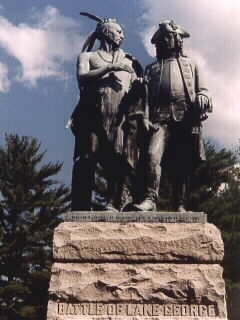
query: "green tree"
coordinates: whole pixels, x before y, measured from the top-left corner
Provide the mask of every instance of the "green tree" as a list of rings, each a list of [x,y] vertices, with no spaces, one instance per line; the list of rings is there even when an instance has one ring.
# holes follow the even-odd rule
[[[238,161],[237,155],[232,151],[224,148],[220,150],[216,150],[215,146],[209,141],[205,143],[206,157],[208,161],[205,161],[199,166],[194,175],[192,179],[191,184],[190,206],[193,211],[204,211],[209,214],[209,218],[213,219],[213,208],[224,193],[221,191],[224,191],[226,186],[230,186],[235,179],[235,175],[234,166]]]
[[[52,239],[53,228],[60,222],[61,216],[69,207],[69,189],[52,178],[61,170],[62,165],[58,163],[52,163],[42,164],[45,152],[40,152],[40,144],[35,138],[23,137],[16,135],[6,135],[5,147],[0,147],[0,311],[0,318],[8,320],[45,319],[46,308],[48,296],[47,292],[51,265]]]

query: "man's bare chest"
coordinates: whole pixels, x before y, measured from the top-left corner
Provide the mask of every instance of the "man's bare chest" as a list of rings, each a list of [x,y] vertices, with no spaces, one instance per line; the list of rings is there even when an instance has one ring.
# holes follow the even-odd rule
[[[129,66],[132,70],[132,62],[123,55],[111,55],[107,53],[99,51],[96,51],[92,56],[89,64],[90,70],[95,70],[107,66],[105,65],[114,64],[123,64]],[[110,75],[112,78],[116,78],[119,81],[124,83],[124,87],[129,87],[131,80],[132,76],[131,73],[124,71],[110,71],[112,72],[106,74],[101,77],[104,78],[108,78]],[[115,75],[114,77],[112,76]]]

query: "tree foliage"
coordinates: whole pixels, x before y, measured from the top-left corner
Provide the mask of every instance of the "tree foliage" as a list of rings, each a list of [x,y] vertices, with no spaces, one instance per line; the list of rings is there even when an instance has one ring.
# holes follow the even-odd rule
[[[61,170],[62,165],[58,163],[47,163],[43,164],[44,152],[40,152],[40,145],[36,139],[28,137],[20,137],[16,135],[6,135],[5,147],[0,147],[0,311],[0,318],[9,320],[44,319],[46,310],[49,275],[49,270],[51,265],[52,235],[53,230],[60,220],[60,215],[68,209],[69,189],[52,178]]]

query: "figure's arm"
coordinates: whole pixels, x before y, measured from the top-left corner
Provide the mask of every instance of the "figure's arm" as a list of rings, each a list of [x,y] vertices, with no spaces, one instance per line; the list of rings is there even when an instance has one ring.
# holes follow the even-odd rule
[[[201,75],[197,66],[196,64],[195,66],[195,88],[197,96],[197,98],[196,96],[197,102],[202,112],[212,112],[212,101],[208,90],[205,85],[204,85],[202,76]]]
[[[110,65],[105,65],[102,67],[96,69],[92,69],[91,71],[90,62],[92,53],[89,53],[85,52],[87,53],[83,53],[78,57],[77,66],[77,74],[78,80],[82,83],[89,80],[96,79],[101,77],[110,71]]]
[[[157,130],[150,120],[149,113],[149,107],[150,109],[149,102],[149,84],[151,76],[151,73],[150,68],[148,65],[145,70],[143,81],[144,99],[144,109],[143,120],[143,125],[147,131],[152,130],[152,131],[156,131]]]
[[[125,123],[127,123],[133,119],[137,118],[141,114],[143,114],[142,108],[143,109],[140,105],[142,105],[142,97],[141,93],[143,92],[141,89],[142,83],[143,71],[142,67],[135,57],[129,54],[126,54],[126,58],[128,58],[128,64],[131,70],[132,70],[131,74],[131,78],[129,88],[123,97],[119,106],[119,111],[117,117],[116,125],[121,126]]]
[[[100,78],[106,74],[113,71],[123,71],[130,72],[131,74],[132,71],[129,66],[120,63],[118,64],[112,64],[110,63],[103,66],[95,69],[91,69],[91,57],[92,53],[85,52],[87,53],[81,53],[78,59],[77,66],[77,76],[78,80],[81,84],[85,82]]]
[[[144,76],[140,78],[137,78],[135,82],[134,82],[130,92],[130,98],[132,95],[132,101],[131,106],[133,107],[129,109],[128,116],[129,119],[134,118],[132,119],[137,118],[141,121],[142,125],[147,131],[151,130],[156,131],[156,129],[149,119],[149,83],[150,71],[148,67],[147,67],[145,71]]]

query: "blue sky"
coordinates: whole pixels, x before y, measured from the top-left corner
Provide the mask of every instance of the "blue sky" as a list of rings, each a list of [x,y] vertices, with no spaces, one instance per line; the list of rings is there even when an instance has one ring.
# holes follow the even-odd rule
[[[42,150],[47,150],[46,161],[62,161],[64,166],[59,178],[68,184],[71,180],[72,159],[74,139],[70,131],[64,128],[78,99],[78,91],[75,75],[76,59],[86,35],[95,28],[95,23],[87,18],[78,16],[80,11],[88,11],[100,16],[115,17],[124,28],[126,38],[122,48],[131,53],[139,59],[143,66],[152,62],[154,58],[154,52],[149,41],[152,34],[160,21],[169,18],[183,25],[191,33],[191,38],[186,41],[186,53],[194,57],[204,74],[213,97],[215,108],[214,112],[204,126],[205,134],[224,146],[231,147],[237,144],[240,134],[240,49],[239,35],[240,29],[240,4],[238,0],[202,0],[199,4],[195,1],[187,0],[171,0],[167,1],[151,0],[56,0],[52,1],[42,0],[6,0],[0,2],[0,93],[1,105],[0,128],[0,143],[3,143],[5,133],[15,133],[37,137],[42,144]]]

